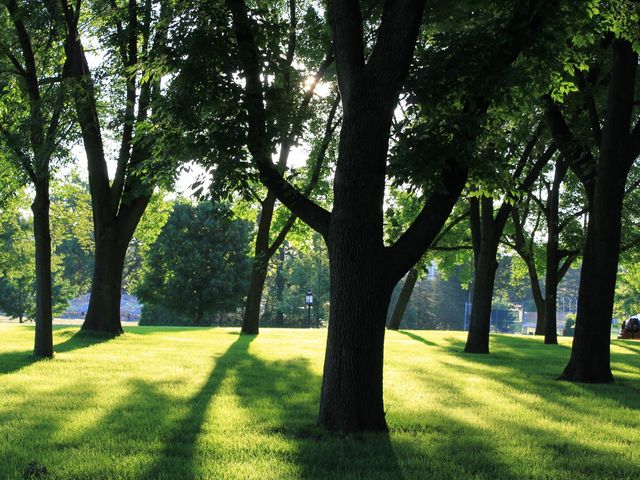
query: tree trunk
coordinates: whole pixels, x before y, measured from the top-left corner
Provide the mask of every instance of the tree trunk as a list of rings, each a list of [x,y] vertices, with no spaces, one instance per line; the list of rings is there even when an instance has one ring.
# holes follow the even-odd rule
[[[493,200],[483,196],[480,200],[473,198],[470,202],[470,220],[474,258],[474,268],[473,291],[469,330],[464,352],[469,353],[489,353],[489,338],[492,300],[495,277],[498,265],[496,259],[501,227],[498,233],[493,215]]]
[[[398,330],[407,307],[418,278],[418,269],[414,267],[409,271],[397,300],[391,317],[387,326],[388,330]]]
[[[115,225],[102,227],[100,236],[96,238],[94,268],[90,298],[87,314],[82,327],[82,331],[93,331],[106,333],[114,335],[119,335],[123,333],[120,315],[122,276],[128,241],[124,246],[119,242]]]
[[[469,332],[464,353],[489,353],[489,338],[493,291],[498,263],[496,259],[498,243],[492,239],[486,238],[483,231],[479,255],[475,262],[472,303]]]
[[[540,290],[540,286],[534,264],[530,265],[528,263],[527,268],[528,268],[530,281],[532,288],[534,302],[536,306],[536,322],[535,335],[543,335],[544,331],[545,311],[546,307],[544,298]],[[532,275],[532,268],[536,275]]]
[[[276,297],[276,313],[273,322],[274,326],[282,327],[284,324],[284,314],[282,310],[282,306],[285,286],[285,280],[283,272],[285,257],[285,248],[283,245],[278,252],[278,257],[275,281]]]
[[[570,360],[560,378],[566,380],[593,383],[608,383],[613,381],[610,365],[610,328],[612,316],[619,251],[623,188],[615,188],[615,182],[608,182],[612,189],[605,199],[600,199],[594,206],[587,230],[587,236],[580,279],[577,318]],[[605,183],[601,178],[596,183]]]
[[[557,344],[557,317],[556,313],[557,303],[558,273],[559,263],[558,242],[556,229],[550,225],[547,248],[545,283],[544,321],[544,344]]]
[[[559,188],[552,188],[549,195],[548,202],[548,207],[547,226],[548,230],[546,256],[545,293],[544,328],[545,344],[557,344],[557,318],[556,314],[557,302],[558,274],[559,264],[560,260],[559,255],[558,206],[559,194]],[[558,165],[556,165],[556,178],[558,171]]]
[[[568,168],[568,163],[561,159],[556,162],[555,168],[554,179],[549,194],[547,202],[547,215],[548,233],[546,254],[545,297],[544,326],[545,344],[557,344],[557,294],[558,284],[560,280],[560,267],[559,238],[560,231],[559,220],[559,205],[560,187],[566,175]]]
[[[32,207],[34,218],[35,253],[36,273],[36,307],[34,355],[38,357],[53,357],[52,320],[52,288],[51,265],[51,243],[49,209],[49,188],[47,175],[47,180],[40,180],[36,187],[36,195]]]
[[[384,285],[381,280],[384,274],[378,270],[376,259],[362,255],[354,255],[348,251],[333,250],[331,256],[331,307],[320,406],[319,423],[331,429],[344,432],[361,431],[387,431],[383,403],[383,356],[386,314],[389,305],[392,289]]]
[[[347,432],[356,431],[387,431],[383,404],[382,388],[385,323],[394,282],[389,281],[383,239],[383,202],[385,186],[385,170],[392,108],[388,110],[375,99],[375,93],[363,86],[350,94],[350,98],[343,97],[344,116],[334,183],[334,205],[326,238],[330,264],[330,311],[320,408],[319,423],[332,430]]]
[[[632,147],[633,143],[629,133],[633,109],[635,78],[639,57],[633,51],[630,43],[624,40],[615,40],[613,47],[613,64],[607,102],[607,108],[596,175],[593,199],[590,203],[589,220],[580,281],[576,326],[570,360],[560,378],[566,380],[593,383],[608,383],[613,381],[610,365],[610,332],[620,249],[622,209],[628,172],[638,153]]]
[[[276,199],[274,192],[269,191],[262,203],[258,221],[258,226],[251,274],[249,288],[245,305],[241,331],[242,334],[257,335],[259,331],[260,308],[261,308],[263,290],[268,270],[269,259],[269,236]]]
[[[259,321],[263,290],[266,279],[268,262],[262,257],[254,258],[250,278],[249,289],[246,301],[245,306],[241,330],[241,334],[256,335],[259,333]]]

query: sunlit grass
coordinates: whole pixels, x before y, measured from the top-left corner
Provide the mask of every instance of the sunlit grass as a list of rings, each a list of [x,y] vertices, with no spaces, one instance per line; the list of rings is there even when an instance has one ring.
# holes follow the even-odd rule
[[[0,324],[0,479],[21,479],[30,460],[46,467],[51,479],[141,479],[145,478],[280,479],[519,478],[574,479],[587,478],[640,479],[640,342],[615,341],[613,349],[614,385],[577,385],[556,380],[569,354],[569,339],[563,339],[560,346],[546,346],[537,338],[493,336],[491,356],[462,355],[465,335],[458,332],[391,332],[387,334],[385,386],[389,435],[334,436],[315,426],[326,331],[264,329],[259,337],[241,337],[232,329],[132,328],[115,340],[77,337],[75,328],[55,329],[56,359],[34,363],[30,357],[33,327]]]

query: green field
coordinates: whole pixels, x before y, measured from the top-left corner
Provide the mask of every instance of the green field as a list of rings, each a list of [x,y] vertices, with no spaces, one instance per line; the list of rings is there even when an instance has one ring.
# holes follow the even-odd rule
[[[457,479],[461,478],[640,479],[640,342],[613,341],[614,385],[581,385],[555,381],[569,354],[569,339],[557,347],[544,346],[540,339],[493,335],[491,356],[462,355],[465,336],[459,332],[390,332],[386,338],[385,399],[390,435],[356,435],[344,437],[328,433],[315,426],[326,331],[264,329],[259,337],[241,337],[233,329],[130,328],[124,336],[108,341],[78,337],[74,328],[59,328],[55,330],[56,359],[36,362],[29,358],[33,328],[0,323],[0,479],[22,479],[31,459],[47,467],[48,475],[34,478],[69,479],[200,479],[338,479]]]

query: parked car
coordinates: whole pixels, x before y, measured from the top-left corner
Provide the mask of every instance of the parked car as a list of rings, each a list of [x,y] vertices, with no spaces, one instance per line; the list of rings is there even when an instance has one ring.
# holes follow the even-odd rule
[[[622,323],[618,337],[618,339],[636,339],[640,340],[640,315],[635,315],[624,321]]]

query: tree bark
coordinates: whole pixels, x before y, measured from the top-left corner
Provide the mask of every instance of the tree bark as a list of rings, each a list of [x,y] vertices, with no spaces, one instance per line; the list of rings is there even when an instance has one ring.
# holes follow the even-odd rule
[[[479,221],[480,227],[480,241],[474,239],[474,272],[472,306],[468,336],[464,351],[466,353],[489,353],[489,339],[492,299],[495,279],[498,263],[496,259],[500,233],[496,232],[493,216],[493,204],[490,198],[482,197],[481,202],[481,212]],[[472,228],[472,235],[477,236],[477,228]]]
[[[51,243],[49,209],[49,196],[48,173],[45,179],[40,179],[36,185],[36,195],[32,207],[34,218],[35,253],[36,275],[36,308],[34,356],[48,358],[53,357],[52,316],[52,288],[51,265]]]
[[[625,192],[625,184],[630,167],[639,153],[640,124],[630,134],[638,56],[626,40],[616,40],[613,45],[613,63],[602,140],[598,162],[587,230],[587,236],[580,279],[577,318],[571,357],[560,378],[566,380],[593,383],[608,383],[613,381],[610,365],[610,331],[620,248],[622,206]]]
[[[559,221],[559,204],[560,188],[568,169],[568,164],[562,160],[556,161],[553,183],[548,195],[547,204],[547,224],[548,234],[547,239],[545,285],[544,334],[545,337],[544,344],[557,344],[557,294],[558,284],[560,280],[559,270],[560,266],[559,239],[560,230]]]
[[[319,419],[320,423],[331,429],[345,431],[386,431],[382,395],[383,346],[386,318],[393,286],[385,267],[385,247],[383,241],[383,201],[385,188],[386,160],[392,109],[387,110],[374,88],[363,84],[343,100],[344,120],[340,135],[340,143],[334,183],[334,206],[330,221],[327,242],[330,264],[330,292],[331,304]]]
[[[259,333],[259,321],[262,298],[262,294],[267,274],[268,261],[263,255],[259,255],[256,251],[256,256],[253,261],[250,277],[249,287],[244,312],[241,329],[241,334],[256,335]]]
[[[614,176],[603,175],[596,179],[595,196],[596,202],[590,217],[580,279],[576,327],[570,359],[560,378],[564,380],[592,383],[609,383],[613,381],[610,365],[610,330],[620,245],[622,203],[624,194],[624,184],[620,185],[619,179]],[[606,187],[607,193],[602,195]]]
[[[241,330],[241,334],[256,335],[259,333],[259,327],[260,311],[262,299],[262,294],[268,270],[268,266],[270,258],[269,245],[269,236],[276,198],[275,194],[269,190],[261,205],[260,217],[258,223],[258,227],[248,293],[245,305],[244,313]]]
[[[392,315],[387,326],[387,329],[392,330],[398,330],[407,307],[418,278],[418,270],[415,266],[408,273],[395,305],[393,311]]]
[[[81,329],[85,331],[93,331],[102,332],[114,335],[118,335],[123,333],[120,314],[122,278],[127,245],[121,245],[118,238],[116,226],[111,225],[100,229],[101,235],[95,239],[95,253],[94,268],[90,298],[86,317]]]
[[[285,287],[285,278],[283,274],[286,250],[284,245],[278,250],[278,257],[275,282],[276,295],[276,310],[275,317],[273,321],[274,326],[280,327],[284,326],[284,314],[282,310],[282,305]],[[316,309],[315,308],[317,314],[317,307]]]

